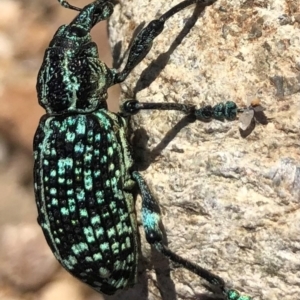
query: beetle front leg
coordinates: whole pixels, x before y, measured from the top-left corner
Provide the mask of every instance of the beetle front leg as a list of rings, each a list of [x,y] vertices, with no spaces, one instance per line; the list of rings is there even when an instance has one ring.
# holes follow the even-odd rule
[[[148,25],[139,32],[133,41],[133,43],[129,53],[127,62],[124,68],[121,72],[117,73],[116,72],[115,83],[123,82],[136,65],[141,62],[150,50],[153,42],[156,37],[163,31],[165,22],[171,17],[175,14],[187,7],[193,4],[202,4],[203,6],[207,6],[213,4],[217,0],[185,0],[175,6],[165,13],[159,18],[151,21]]]

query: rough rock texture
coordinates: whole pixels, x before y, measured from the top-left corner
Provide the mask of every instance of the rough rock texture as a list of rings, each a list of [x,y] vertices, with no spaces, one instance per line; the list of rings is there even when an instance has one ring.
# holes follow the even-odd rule
[[[198,106],[232,100],[240,106],[246,106],[252,99],[259,98],[269,120],[267,125],[258,124],[246,134],[241,134],[238,121],[231,122],[187,123],[181,113],[161,111],[143,112],[133,118],[132,125],[135,131],[134,145],[139,167],[160,203],[164,226],[170,248],[179,254],[222,276],[232,286],[258,299],[271,300],[294,300],[300,297],[300,209],[300,145],[299,138],[300,112],[300,1],[266,0],[221,0],[204,10],[191,6],[168,21],[162,34],[155,40],[152,50],[121,86],[124,98],[134,97],[143,102],[165,102],[190,103]],[[149,246],[142,237],[142,250],[148,261],[147,272],[136,287],[109,299],[183,299],[206,299],[207,292],[196,275],[179,268],[171,271],[171,281],[165,260],[153,252],[152,260]],[[120,0],[110,21],[110,39],[116,56],[123,57],[135,29],[164,12],[180,1],[137,0],[127,1]]]

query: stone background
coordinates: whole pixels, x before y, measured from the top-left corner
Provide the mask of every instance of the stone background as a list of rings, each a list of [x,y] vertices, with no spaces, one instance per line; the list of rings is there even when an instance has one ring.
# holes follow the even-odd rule
[[[37,102],[35,86],[37,73],[42,61],[44,51],[57,28],[62,24],[68,22],[75,16],[75,12],[62,8],[56,0],[0,0],[0,7],[0,300],[9,300],[100,300],[104,298],[71,277],[67,272],[61,269],[47,246],[39,226],[36,221],[36,210],[32,186],[32,139],[40,117],[43,113]],[[102,23],[93,31],[93,35],[99,46],[101,58],[111,65],[110,49],[107,40],[106,24]],[[118,106],[118,87],[112,89],[110,107],[115,111]],[[90,2],[88,0],[75,0],[71,2],[79,7]]]
[[[179,254],[196,262],[222,276],[235,287],[260,299],[297,299],[300,294],[299,250],[300,196],[299,142],[300,64],[300,1],[266,0],[251,1],[223,0],[204,10],[192,6],[168,21],[165,30],[156,40],[150,53],[122,85],[123,97],[135,97],[144,102],[159,101],[190,103],[197,105],[214,104],[220,101],[234,100],[241,106],[258,97],[266,109],[265,113],[271,119],[267,125],[257,124],[247,137],[241,137],[237,122],[187,123],[181,114],[173,112],[143,112],[133,119],[135,153],[139,166],[160,203],[169,246]],[[0,300],[60,299],[97,300],[104,298],[70,276],[58,266],[46,244],[36,221],[36,211],[32,189],[32,139],[39,117],[44,113],[37,104],[35,88],[36,76],[45,49],[58,26],[71,20],[75,12],[64,9],[54,0],[1,0],[0,5],[0,253]],[[170,266],[162,257],[151,251],[142,236],[142,249],[145,259],[141,259],[141,272],[146,269],[135,288],[104,299],[211,299],[198,278],[187,271]],[[110,22],[110,33],[114,57],[122,58],[135,30],[180,1],[128,1],[120,1]],[[105,24],[100,24],[93,32],[101,56],[109,65],[111,61],[106,38]],[[117,110],[118,88],[112,90],[110,108]],[[74,0],[72,4],[82,6],[90,1]],[[116,59],[116,66],[122,62]]]
[[[179,254],[218,274],[236,288],[255,297],[254,299],[290,300],[299,298],[300,292],[300,212],[299,208],[300,192],[300,148],[299,138],[300,112],[300,1],[252,0],[221,0],[204,10],[193,6],[179,13],[167,22],[163,33],[156,38],[151,51],[121,86],[124,97],[134,97],[143,102],[172,102],[190,104],[198,106],[232,100],[240,106],[246,106],[249,101],[258,98],[266,109],[265,113],[269,120],[267,125],[257,124],[247,134],[239,132],[239,121],[225,122],[214,121],[207,123],[196,122],[188,124],[183,115],[177,112],[149,111],[138,114],[133,119],[134,141],[139,167],[156,196],[161,206],[164,226],[170,248]],[[110,21],[110,38],[115,52],[121,51],[121,57],[131,40],[134,28],[141,27],[179,1],[124,1],[116,9]],[[153,258],[155,271],[149,265],[147,275],[152,284],[148,298],[155,299],[198,299],[207,299],[207,293],[196,276],[185,270],[177,269],[171,271],[171,283],[167,269]],[[149,248],[144,241],[143,250],[146,256],[150,257]]]

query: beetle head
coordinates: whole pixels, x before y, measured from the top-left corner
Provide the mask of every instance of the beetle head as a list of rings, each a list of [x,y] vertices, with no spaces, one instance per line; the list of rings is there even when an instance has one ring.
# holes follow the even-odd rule
[[[113,5],[109,2],[103,0],[93,2],[82,9],[74,20],[68,25],[63,25],[58,29],[45,53],[44,60],[38,75],[37,87],[38,97],[40,105],[44,107],[48,113],[57,114],[77,112],[88,113],[100,107],[106,107],[107,88],[113,84],[113,75],[111,70],[102,62],[98,59],[98,50],[96,45],[91,38],[90,31],[94,25],[110,16],[113,10]]]

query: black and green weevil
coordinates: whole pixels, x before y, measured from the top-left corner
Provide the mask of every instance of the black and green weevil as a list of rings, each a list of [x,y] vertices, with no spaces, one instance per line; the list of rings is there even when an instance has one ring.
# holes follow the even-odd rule
[[[97,0],[82,8],[75,7],[64,0],[57,0],[62,6],[80,12],[70,24],[59,27],[45,52],[43,62],[38,74],[37,89],[39,104],[46,110],[46,114],[42,116],[34,138],[34,182],[35,194],[38,211],[38,222],[53,253],[62,266],[73,275],[99,292],[112,294],[121,289],[133,286],[137,279],[138,241],[137,224],[134,203],[134,188],[137,187],[142,197],[142,221],[147,241],[158,251],[174,262],[196,274],[210,283],[228,300],[251,300],[251,296],[242,296],[235,290],[227,288],[223,279],[198,265],[175,254],[164,244],[160,227],[160,217],[159,208],[145,181],[134,167],[130,144],[128,138],[128,118],[143,109],[177,110],[203,121],[214,119],[223,120],[233,120],[241,110],[233,101],[221,103],[213,107],[208,105],[197,109],[193,106],[173,103],[141,103],[134,99],[123,102],[121,113],[113,113],[107,110],[107,90],[110,86],[123,82],[131,71],[149,53],[153,41],[163,30],[165,22],[175,14],[192,4],[199,4],[205,6],[213,4],[217,0],[185,0],[173,7],[159,18],[152,21],[137,34],[129,51],[127,62],[123,70],[110,69],[99,60],[97,47],[91,38],[90,31],[98,22],[108,19],[113,12],[114,4],[109,0]]]

